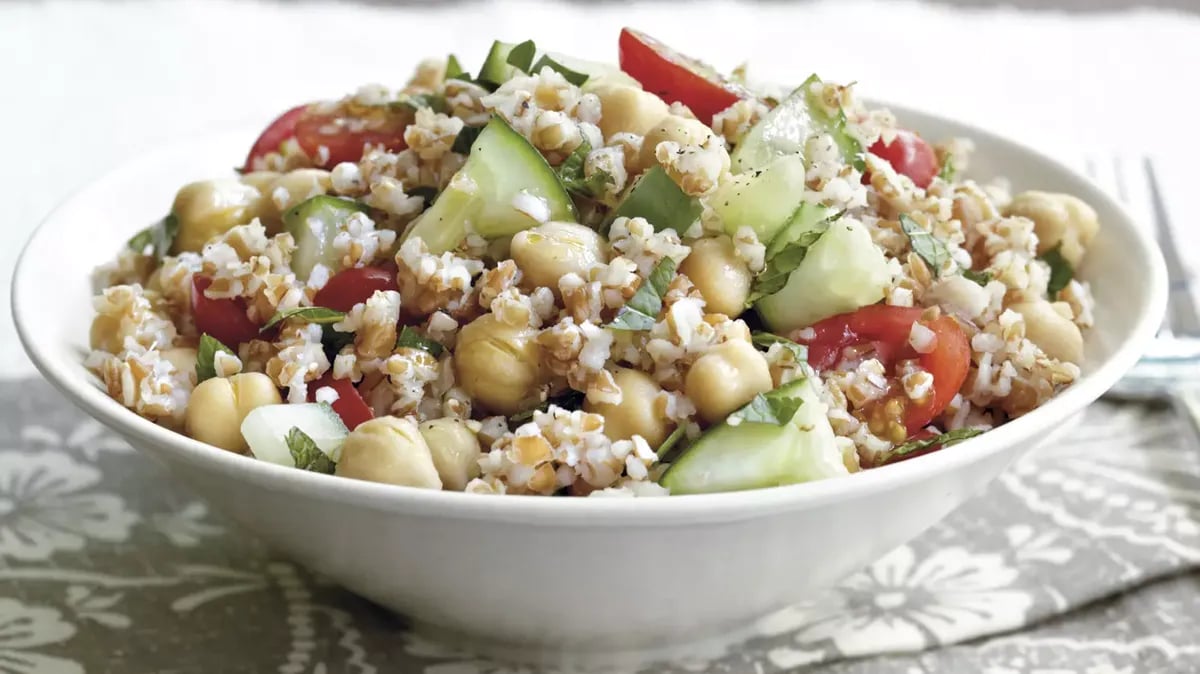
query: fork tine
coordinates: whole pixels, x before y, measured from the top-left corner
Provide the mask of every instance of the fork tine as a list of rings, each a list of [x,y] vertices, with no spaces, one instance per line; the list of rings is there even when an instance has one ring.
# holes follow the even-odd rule
[[[1156,233],[1166,264],[1169,282],[1168,309],[1164,322],[1172,333],[1182,333],[1190,335],[1200,334],[1200,319],[1189,291],[1190,277],[1179,256],[1179,251],[1160,190],[1156,172],[1153,163],[1149,157],[1145,157],[1143,164],[1152,203]]]

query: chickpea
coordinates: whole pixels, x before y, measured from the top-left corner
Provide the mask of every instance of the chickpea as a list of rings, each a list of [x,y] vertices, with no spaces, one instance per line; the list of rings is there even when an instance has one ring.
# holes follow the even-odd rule
[[[681,117],[677,115],[668,115],[663,118],[649,131],[645,135],[638,162],[639,166],[643,171],[658,164],[655,154],[658,144],[665,141],[673,141],[683,145],[696,145],[701,144],[714,133],[710,128],[697,120]]]
[[[195,385],[196,375],[196,368],[197,350],[190,347],[174,347],[162,350],[162,357],[171,363],[178,370],[186,374],[193,385]]]
[[[270,198],[270,190],[272,186],[283,174],[273,171],[253,171],[240,175],[240,181],[244,184],[249,185],[255,188],[265,197]]]
[[[441,489],[442,485],[429,447],[414,423],[407,419],[387,416],[373,419],[359,425],[348,435],[342,447],[340,459],[336,467],[336,475],[349,478],[382,483],[432,489]]]
[[[674,428],[675,424],[670,422],[657,412],[656,399],[663,390],[650,376],[638,370],[619,368],[613,374],[614,380],[621,392],[621,402],[617,404],[584,402],[584,411],[600,414],[604,417],[604,434],[612,440],[630,439],[634,435],[640,435],[653,447],[660,446]]]
[[[264,223],[270,226],[277,226],[281,223],[283,214],[289,209],[313,197],[329,193],[331,189],[331,172],[320,169],[305,168],[293,170],[279,176],[264,192],[264,203],[260,215]]]
[[[684,384],[685,392],[695,405],[702,418],[709,423],[715,423],[753,399],[755,395],[769,391],[774,386],[766,359],[748,342],[737,340],[724,342],[712,348],[695,362],[687,373]]]
[[[178,220],[179,229],[173,245],[173,252],[199,252],[210,239],[221,234],[238,225],[247,223],[259,215],[263,202],[260,192],[252,186],[243,184],[235,179],[218,179],[189,183],[177,192],[172,209],[173,213]]]
[[[510,255],[521,270],[526,280],[534,287],[548,287],[558,294],[558,279],[569,273],[576,273],[586,279],[591,268],[606,261],[603,238],[594,230],[584,225],[565,222],[548,222],[532,229],[519,232],[511,240]]]
[[[669,113],[668,105],[657,95],[627,84],[614,83],[596,89],[595,92],[600,99],[602,112],[599,126],[606,139],[615,133],[628,132],[644,136],[661,120]]]
[[[480,441],[464,420],[452,418],[442,418],[422,423],[419,430],[430,450],[434,465],[444,487],[451,490],[462,491],[470,480],[480,474],[480,468],[478,462],[481,452]]]
[[[721,235],[716,237],[701,239],[692,243],[690,253],[680,266],[679,272],[687,276],[705,298],[707,309],[711,312],[724,314],[732,318],[739,316],[744,310],[745,302],[749,295],[753,277],[746,264],[736,253],[732,240],[727,236]]]
[[[260,373],[241,373],[228,378],[212,378],[198,384],[191,395],[186,409],[185,426],[188,435],[197,440],[236,453],[245,453],[248,447],[240,431],[243,420],[250,411],[263,405],[282,404],[282,399],[274,383],[267,375]]]
[[[543,380],[539,348],[535,340],[538,331],[530,328],[517,328],[503,323],[489,313],[473,321],[460,330],[454,355],[454,361],[457,379],[469,395],[478,400],[494,414],[510,415],[530,407],[539,400],[539,389]]]
[[[1069,306],[1065,316],[1056,305],[1041,299],[1035,301],[1016,303],[1009,307],[1025,318],[1026,337],[1044,351],[1048,356],[1066,362],[1081,363],[1083,355],[1083,338],[1079,328],[1069,317]]]
[[[1043,254],[1061,243],[1061,253],[1068,262],[1077,267],[1082,260],[1087,247],[1099,230],[1098,216],[1090,206],[1076,197],[1067,194],[1027,191],[1016,195],[1005,210],[1005,215],[1025,217],[1033,221],[1035,230],[1039,240],[1037,252]]]

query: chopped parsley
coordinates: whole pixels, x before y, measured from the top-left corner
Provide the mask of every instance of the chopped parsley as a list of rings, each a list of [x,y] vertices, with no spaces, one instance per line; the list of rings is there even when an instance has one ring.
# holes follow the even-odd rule
[[[427,352],[435,357],[440,357],[444,349],[443,345],[433,340],[424,337],[413,328],[409,326],[405,326],[400,330],[395,347],[397,348],[406,347],[419,349]]]
[[[1049,298],[1054,299],[1058,293],[1066,287],[1073,278],[1074,272],[1073,266],[1062,254],[1061,249],[1062,243],[1060,242],[1037,258],[1046,263],[1050,268],[1050,277],[1047,287],[1047,294]]]
[[[986,286],[992,279],[992,275],[991,272],[984,271],[980,272],[969,269],[962,269],[962,275],[966,278],[974,282],[982,287]]]
[[[158,222],[142,230],[128,241],[128,248],[136,253],[153,256],[157,259],[162,259],[169,251],[179,231],[179,220],[173,213],[166,216]]]
[[[937,177],[947,182],[953,182],[957,172],[951,155],[947,154],[944,159],[937,175]]]

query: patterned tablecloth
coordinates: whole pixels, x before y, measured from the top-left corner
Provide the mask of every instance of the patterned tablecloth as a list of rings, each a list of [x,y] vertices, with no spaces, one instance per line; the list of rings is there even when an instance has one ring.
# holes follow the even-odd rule
[[[799,670],[832,673],[1120,674],[1200,671],[1200,450],[1179,420],[1166,410],[1100,403],[1059,443],[1032,453],[1009,469],[987,491],[915,541],[897,549],[825,595],[761,621],[754,639],[715,661],[655,668],[651,671],[757,673]],[[0,672],[64,674],[75,672],[200,672],[526,674],[528,670],[479,661],[449,645],[431,643],[406,633],[404,621],[299,568],[233,526],[165,474],[163,468],[125,445],[39,379],[0,383],[0,621]]]

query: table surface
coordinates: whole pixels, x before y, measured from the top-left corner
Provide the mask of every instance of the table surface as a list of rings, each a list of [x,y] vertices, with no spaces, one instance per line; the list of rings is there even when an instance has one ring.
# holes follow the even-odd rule
[[[478,61],[492,38],[533,38],[552,49],[611,61],[620,25],[640,26],[724,69],[747,59],[756,78],[793,81],[815,71],[830,79],[857,80],[866,94],[960,117],[1070,157],[1154,156],[1176,225],[1188,222],[1193,171],[1187,165],[1200,144],[1186,125],[1200,95],[1182,66],[1200,62],[1200,17],[1164,10],[1077,14],[951,7],[910,2],[666,3],[348,3],[160,2],[21,2],[0,4],[0,91],[21,92],[0,102],[7,160],[0,163],[6,225],[0,229],[0,526],[0,672],[141,671],[349,671],[504,672],[406,634],[395,620],[269,553],[82,416],[40,381],[19,349],[8,317],[9,271],[29,231],[60,199],[110,167],[176,137],[244,121],[261,124],[295,101],[337,95],[363,81],[402,81],[416,57],[454,50],[468,62]],[[838,590],[765,623],[752,645],[708,666],[713,671],[762,673],[820,663],[830,672],[1200,671],[1199,576],[1187,573],[1200,561],[1200,454],[1173,417],[1160,410],[1106,406],[1092,411],[1073,441],[1022,462],[955,517],[864,571]],[[882,652],[894,654],[858,661],[841,658]]]

